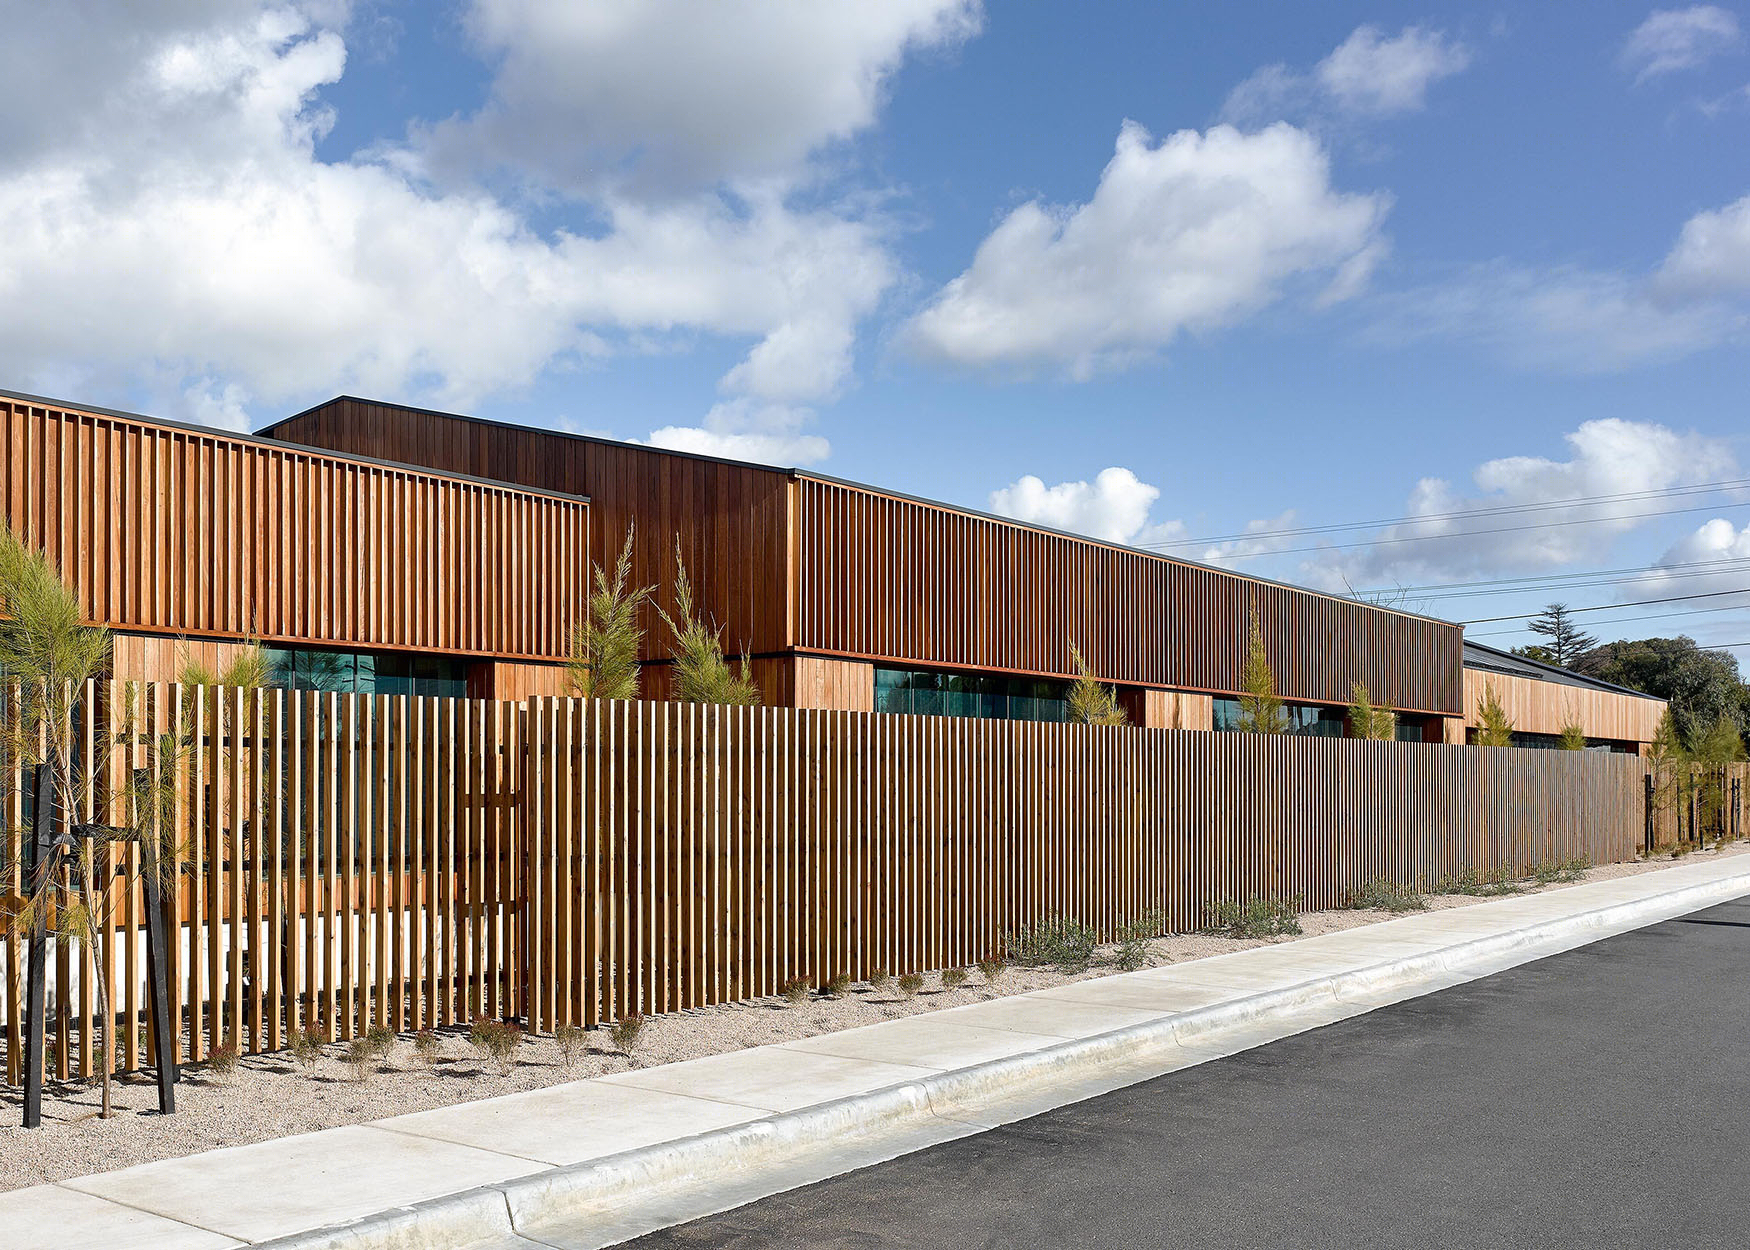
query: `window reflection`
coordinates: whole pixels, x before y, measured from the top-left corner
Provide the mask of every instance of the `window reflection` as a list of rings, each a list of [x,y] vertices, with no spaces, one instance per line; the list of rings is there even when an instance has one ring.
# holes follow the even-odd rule
[[[987,719],[1059,722],[1067,720],[1066,701],[1069,683],[1051,679],[926,670],[913,670],[877,667],[875,671],[876,708],[883,712]]]
[[[445,657],[419,654],[358,652],[317,648],[265,648],[275,685],[285,689],[367,694],[460,697],[466,694],[466,663]]]

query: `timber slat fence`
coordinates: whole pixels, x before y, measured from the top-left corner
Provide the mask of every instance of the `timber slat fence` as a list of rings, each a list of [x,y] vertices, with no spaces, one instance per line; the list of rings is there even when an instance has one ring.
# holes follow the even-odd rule
[[[1159,909],[1169,931],[1200,927],[1217,901],[1265,894],[1326,908],[1375,875],[1407,882],[1585,855],[1600,863],[1632,857],[1643,839],[1643,764],[1633,756],[776,709],[549,699],[508,702],[109,683],[89,693],[82,737],[94,810],[111,812],[127,770],[151,766],[153,735],[182,734],[171,820],[179,873],[171,948],[182,1057],[198,1061],[229,1040],[244,1052],[280,1049],[297,1029],[344,1041],[381,1022],[399,1031],[511,1016],[540,1031],[773,994],[790,978],[903,973],[972,963],[1020,926],[1058,912],[1101,930]],[[94,1069],[96,960],[110,970],[120,1066],[143,1064],[144,956],[137,850],[118,848],[109,873],[117,903],[95,951],[57,941],[51,1035],[57,1077]],[[25,787],[14,770],[4,802],[4,889],[20,890]],[[6,1037],[18,1039],[22,935],[3,941]],[[7,1081],[19,1080],[18,1046],[7,1046]]]

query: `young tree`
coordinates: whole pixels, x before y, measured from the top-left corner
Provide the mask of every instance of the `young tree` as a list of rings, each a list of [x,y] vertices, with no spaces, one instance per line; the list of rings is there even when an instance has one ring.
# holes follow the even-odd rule
[[[1549,640],[1542,646],[1550,657],[1550,662],[1562,667],[1570,667],[1579,657],[1597,646],[1599,639],[1594,635],[1585,633],[1573,619],[1570,609],[1563,603],[1552,603],[1547,605],[1541,614],[1528,623],[1527,629]]]
[[[1358,680],[1352,683],[1349,715],[1351,734],[1356,738],[1376,740],[1391,740],[1396,736],[1396,714],[1388,709],[1375,707],[1371,702],[1370,693],[1366,685]]]
[[[1277,734],[1289,732],[1289,720],[1281,699],[1277,695],[1276,679],[1270,666],[1256,608],[1251,611],[1247,657],[1243,668],[1239,728],[1244,732]]]
[[[577,694],[590,698],[632,700],[638,699],[639,683],[638,656],[643,633],[638,623],[639,612],[652,593],[653,587],[629,587],[634,531],[630,525],[610,582],[600,565],[593,567],[594,589],[588,600],[585,620],[574,627],[567,666],[568,683]]]
[[[1127,716],[1118,703],[1113,690],[1096,680],[1078,646],[1071,643],[1071,654],[1077,676],[1069,692],[1068,703],[1069,720],[1073,723],[1108,726],[1121,726],[1128,723]]]
[[[658,605],[658,613],[673,635],[674,695],[678,701],[753,706],[760,703],[760,692],[752,680],[748,656],[742,655],[738,675],[727,663],[721,646],[720,627],[706,624],[695,612],[690,581],[686,572],[677,534],[675,551],[676,571],[676,613],[672,616]]]
[[[1486,682],[1483,694],[1478,702],[1477,711],[1478,724],[1475,741],[1477,745],[1492,747],[1508,747],[1512,745],[1513,723],[1500,701],[1492,682]]]
[[[1570,718],[1563,724],[1558,741],[1560,749],[1571,751],[1584,751],[1588,745],[1583,726],[1575,719]]]

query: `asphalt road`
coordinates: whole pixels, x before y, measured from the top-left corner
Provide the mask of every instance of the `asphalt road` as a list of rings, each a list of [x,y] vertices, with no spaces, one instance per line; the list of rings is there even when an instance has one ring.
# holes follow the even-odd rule
[[[641,1250],[707,1247],[953,1247],[1432,1247],[1750,1247],[1750,901],[1740,901],[1628,934],[995,1130],[630,1242]]]

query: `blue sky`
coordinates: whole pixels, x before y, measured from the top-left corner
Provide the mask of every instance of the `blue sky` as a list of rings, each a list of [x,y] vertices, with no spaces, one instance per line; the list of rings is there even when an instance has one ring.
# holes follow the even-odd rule
[[[70,3],[32,17],[0,55],[13,89],[0,106],[0,356],[10,387],[219,424],[254,427],[341,390],[825,471],[1339,590],[1534,578],[1517,594],[1451,598],[1412,588],[1403,602],[1456,620],[1523,612],[1553,597],[1593,607],[1750,584],[1750,492],[1705,486],[1750,477],[1743,394],[1750,285],[1750,14],[1717,5],[980,5],[969,0],[686,4],[673,0],[464,0],[451,4],[175,0],[155,7]],[[1590,613],[1605,637],[1687,631],[1706,642],[1750,644],[1749,594]],[[1581,587],[1551,580],[1592,570],[1649,570]],[[1421,518],[1306,536],[1281,529]],[[1475,630],[1497,645],[1515,642],[1510,623]]]

